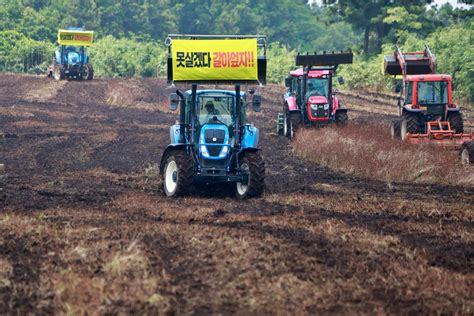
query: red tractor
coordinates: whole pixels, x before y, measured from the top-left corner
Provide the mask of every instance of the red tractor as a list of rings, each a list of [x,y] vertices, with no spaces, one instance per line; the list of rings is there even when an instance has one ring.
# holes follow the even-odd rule
[[[463,118],[459,106],[454,103],[452,89],[452,79],[450,75],[436,74],[436,59],[427,46],[424,51],[404,53],[397,47],[394,55],[384,56],[384,75],[402,76],[403,80],[402,87],[398,86],[396,91],[401,93],[398,103],[400,119],[393,122],[391,129],[393,138],[399,138],[414,143],[424,143],[429,142],[458,147],[462,145],[462,150],[473,147],[462,144],[473,140],[473,134],[464,134]],[[474,155],[467,150],[464,155]]]
[[[303,66],[296,70],[290,72],[289,76],[285,79],[285,84],[288,89],[284,96],[283,112],[278,114],[277,125],[277,133],[292,138],[296,129],[300,127],[315,126],[325,126],[333,122],[339,125],[345,125],[348,119],[347,108],[344,108],[340,102],[333,87],[333,78],[337,70],[339,64],[350,64],[353,60],[353,56],[352,52],[333,53],[335,52],[316,55],[298,55],[296,58],[296,66]],[[344,84],[343,77],[338,77],[339,84]]]

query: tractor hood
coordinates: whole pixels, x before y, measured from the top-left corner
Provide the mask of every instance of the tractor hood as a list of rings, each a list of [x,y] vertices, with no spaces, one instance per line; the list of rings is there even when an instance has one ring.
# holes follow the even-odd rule
[[[327,104],[328,102],[326,97],[324,96],[311,96],[308,101],[312,104]]]

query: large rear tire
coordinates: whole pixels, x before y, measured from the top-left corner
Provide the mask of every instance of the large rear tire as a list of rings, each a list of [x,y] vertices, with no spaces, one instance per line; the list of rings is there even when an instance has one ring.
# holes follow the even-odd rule
[[[347,112],[343,111],[337,111],[335,115],[335,121],[337,125],[342,127],[347,126],[348,120],[348,116]]]
[[[400,120],[395,120],[397,121],[392,122],[391,127],[391,135],[392,139],[400,139],[401,137],[401,124]]]
[[[450,124],[451,129],[455,131],[455,133],[464,133],[463,122],[462,114],[459,112],[453,112],[448,115],[448,121]]]
[[[300,112],[292,112],[294,113],[290,113],[290,125],[289,136],[287,136],[291,139],[293,139],[295,135],[297,130],[301,127],[302,123],[302,119],[301,114]]]
[[[173,151],[167,156],[162,175],[163,189],[167,197],[172,197],[185,195],[188,191],[192,183],[194,171],[193,168],[193,159],[184,151]]]
[[[64,68],[63,65],[59,64],[55,64],[53,68],[53,75],[54,79],[58,81],[60,80],[64,80],[65,78]]]
[[[469,142],[464,142],[461,147],[459,152],[461,161],[464,165],[474,164],[474,141],[467,141]]]
[[[237,182],[234,188],[235,196],[240,199],[242,199],[260,196],[264,190],[265,166],[262,158],[258,152],[245,152],[239,162],[241,171],[248,174],[248,179],[247,183]]]
[[[86,64],[84,67],[84,76],[86,80],[92,80],[94,76],[94,72],[93,68],[91,64]]]

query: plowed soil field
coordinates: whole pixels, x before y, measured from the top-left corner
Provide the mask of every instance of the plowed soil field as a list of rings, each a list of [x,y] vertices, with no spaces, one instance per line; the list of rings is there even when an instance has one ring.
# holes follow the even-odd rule
[[[6,171],[0,182],[0,314],[35,314],[279,314],[472,314],[474,310],[474,188],[469,185],[450,185],[431,183],[393,183],[347,175],[296,157],[290,141],[275,134],[274,119],[281,106],[283,88],[271,85],[258,90],[264,97],[261,114],[249,113],[250,121],[261,129],[261,145],[266,167],[266,191],[262,198],[238,201],[218,188],[210,187],[182,198],[168,199],[161,193],[158,168],[161,155],[169,140],[169,127],[177,118],[177,113],[168,112],[167,97],[171,91],[161,79],[100,79],[89,82],[66,81],[56,82],[43,77],[0,74],[0,162],[5,164]],[[397,116],[393,99],[367,95],[347,94],[342,98],[351,110],[352,120],[366,124],[388,122]],[[472,128],[471,112],[467,112],[467,127]]]

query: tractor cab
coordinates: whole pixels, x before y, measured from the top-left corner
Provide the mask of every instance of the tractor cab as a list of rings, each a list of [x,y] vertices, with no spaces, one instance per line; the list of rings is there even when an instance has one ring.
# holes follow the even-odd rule
[[[348,117],[347,114],[347,109],[342,106],[333,87],[333,79],[335,75],[339,64],[347,64],[352,63],[353,56],[351,52],[342,53],[326,53],[318,55],[298,55],[296,59],[296,65],[304,66],[291,72],[285,82],[288,90],[284,97],[284,101],[283,112],[278,114],[277,125],[277,132],[286,136],[292,138],[296,129],[305,126],[325,126],[333,122],[339,125],[346,125]],[[340,85],[343,83],[343,77],[338,77]]]
[[[207,184],[228,184],[233,187],[236,197],[243,198],[258,196],[264,191],[264,164],[259,152],[259,129],[247,122],[246,111],[250,103],[254,111],[260,112],[261,96],[255,94],[253,89],[248,93],[241,91],[241,84],[260,84],[266,81],[265,36],[203,36],[169,35],[167,42],[169,47],[168,70],[168,80],[171,85],[175,82],[191,84],[191,89],[184,92],[179,90],[170,95],[170,107],[173,111],[179,109],[179,121],[169,129],[171,141],[163,154],[160,165],[164,191],[167,196],[186,195],[191,185],[200,186]],[[197,89],[198,84],[233,84],[235,90]],[[258,55],[259,47],[264,55]],[[252,102],[246,102],[250,97]],[[187,55],[190,59],[187,64]]]
[[[86,31],[82,28],[69,28],[66,30],[58,30],[58,39],[56,43],[56,47],[52,65],[48,69],[48,77],[53,77],[57,80],[61,80],[67,78],[82,79],[93,80],[93,68],[89,61],[89,56],[86,48],[92,45],[93,37],[93,31]]]
[[[453,103],[452,86],[451,76],[447,75],[437,75],[430,74],[428,75],[411,75],[406,77],[405,84],[405,94],[401,94],[399,98],[400,105],[409,110],[420,113],[422,118],[424,118],[422,125],[428,121],[446,121],[449,109],[456,109],[456,105]]]

